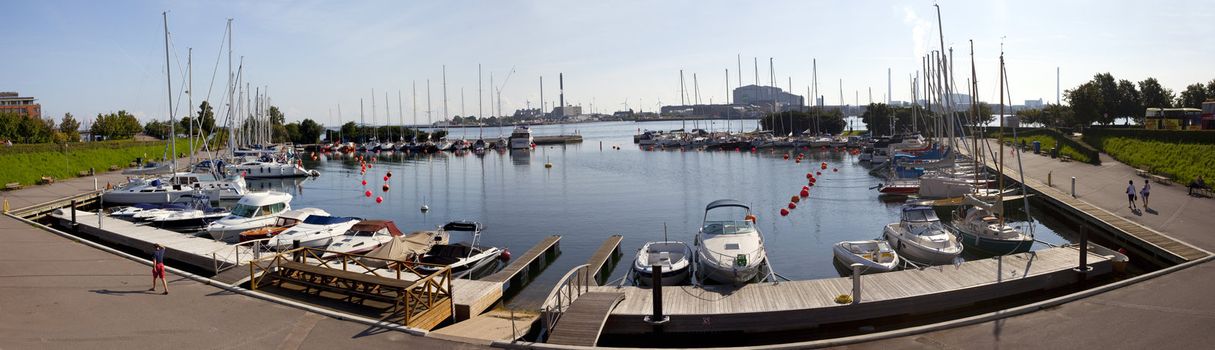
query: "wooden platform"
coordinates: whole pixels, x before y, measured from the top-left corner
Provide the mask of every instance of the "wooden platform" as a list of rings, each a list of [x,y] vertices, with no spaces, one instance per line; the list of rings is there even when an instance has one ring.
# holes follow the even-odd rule
[[[589,265],[588,271],[592,271],[594,274],[591,279],[594,284],[599,285],[603,283],[611,275],[611,268],[615,265],[608,262],[614,262],[618,260],[621,254],[619,248],[623,237],[620,235],[612,235],[605,241],[601,245],[591,256],[586,263]]]
[[[522,255],[513,259],[508,265],[501,270],[491,275],[481,279],[481,281],[506,283],[517,277],[522,272],[528,272],[538,260],[541,254],[552,254],[559,249],[558,243],[561,237],[556,235],[546,237]]]
[[[663,288],[664,312],[672,318],[664,327],[664,333],[727,331],[764,332],[809,329],[826,324],[861,321],[914,314],[939,312],[962,308],[975,303],[1075,284],[1082,276],[1072,269],[1078,265],[1079,254],[1077,248],[1063,247],[988,259],[965,262],[958,266],[940,266],[917,270],[905,270],[863,276],[858,305],[838,305],[833,300],[839,295],[852,293],[851,278],[833,278],[799,281],[749,284],[738,288],[727,286],[708,286],[701,288],[690,286],[667,287]],[[653,326],[642,321],[643,317],[652,313],[652,289],[624,285],[620,287],[590,287],[591,292],[624,293],[625,299],[611,313],[602,333],[608,334],[643,334],[653,332]],[[1086,275],[1091,278],[1111,272],[1111,262],[1104,257],[1089,253],[1088,261],[1093,270]]]
[[[565,144],[574,143],[584,142],[582,136],[577,134],[570,135],[561,135],[539,136],[533,136],[533,142],[537,145]]]
[[[240,246],[211,239],[135,223],[129,221],[102,216],[99,224],[96,212],[77,211],[77,230],[92,235],[105,242],[144,251],[150,259],[154,244],[158,243],[166,247],[166,259],[187,264],[205,271],[219,272],[240,264],[238,260],[246,261],[255,257],[254,252],[246,246]],[[63,224],[70,223],[71,219],[69,211],[65,209],[63,215],[50,215]],[[243,274],[248,275],[247,270]]]
[[[561,236],[553,235],[545,238],[523,254],[512,259],[510,263],[500,271],[479,280],[470,280],[458,279],[453,281],[453,301],[455,305],[455,321],[467,320],[475,317],[494,305],[505,295],[508,289],[521,287],[529,281],[530,277],[543,269],[553,259],[559,254],[559,243]]]
[[[600,333],[609,314],[625,297],[625,293],[613,292],[590,292],[582,295],[562,314],[553,332],[549,337],[546,343],[565,345],[586,346],[591,347],[597,344]]]
[[[477,316],[428,333],[427,336],[442,339],[476,344],[489,345],[496,341],[503,342],[513,341],[523,336],[528,332],[539,317],[534,311],[513,311],[502,309],[496,309]]]

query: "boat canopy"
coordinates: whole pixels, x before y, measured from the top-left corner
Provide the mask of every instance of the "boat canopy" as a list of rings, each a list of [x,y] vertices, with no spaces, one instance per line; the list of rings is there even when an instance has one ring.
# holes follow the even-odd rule
[[[387,229],[391,236],[401,236],[402,232],[396,227],[393,221],[385,220],[364,220],[352,226],[351,231],[357,231],[376,232],[382,229]]]
[[[315,225],[331,225],[341,223],[350,222],[348,221],[358,220],[358,218],[352,217],[339,217],[323,215],[311,215],[304,219],[303,223]]]
[[[450,222],[443,226],[443,229],[449,231],[480,231],[484,228],[480,223],[472,221],[462,220],[458,221],[454,221]]]
[[[262,206],[279,203],[288,203],[292,200],[292,196],[287,193],[275,191],[270,191],[266,192],[258,192],[246,194],[237,203],[252,206]]]
[[[902,209],[902,217],[904,221],[913,222],[925,222],[940,221],[934,210],[931,207],[923,206],[909,206]]]
[[[738,207],[750,210],[749,206],[742,202],[737,200],[731,199],[721,199],[709,203],[706,207],[706,211],[716,208],[723,207]]]

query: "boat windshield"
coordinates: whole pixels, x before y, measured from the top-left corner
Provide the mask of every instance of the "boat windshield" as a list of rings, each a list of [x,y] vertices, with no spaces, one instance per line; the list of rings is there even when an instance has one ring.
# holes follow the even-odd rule
[[[932,209],[918,209],[916,210],[910,210],[904,211],[903,216],[903,220],[913,222],[924,222],[939,221],[939,219],[935,213]]]
[[[259,206],[254,206],[242,204],[237,204],[230,212],[231,215],[236,216],[247,218],[252,218],[257,213]]]
[[[704,221],[703,230],[704,234],[730,234],[749,233],[754,231],[754,227],[752,222],[745,219],[749,213],[748,208],[733,206],[722,206],[713,208],[707,211]]]

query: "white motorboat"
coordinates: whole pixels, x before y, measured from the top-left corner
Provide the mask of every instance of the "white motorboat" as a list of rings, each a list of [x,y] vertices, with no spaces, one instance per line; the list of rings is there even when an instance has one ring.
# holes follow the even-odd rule
[[[394,222],[385,220],[364,220],[356,224],[342,235],[334,238],[324,249],[323,258],[347,254],[353,255],[366,253],[378,248],[395,237],[402,235],[401,231],[395,226]]]
[[[335,237],[341,236],[359,222],[360,218],[350,217],[337,217],[326,215],[312,215],[305,218],[300,223],[280,232],[269,239],[266,244],[270,247],[281,250],[292,247],[294,241],[300,241],[300,247],[323,248],[329,245]]]
[[[894,246],[899,255],[903,258],[917,262],[938,265],[953,263],[961,254],[963,247],[956,237],[945,228],[931,207],[921,206],[905,206],[902,210],[900,223],[888,224],[884,229],[884,235],[887,241]]]
[[[315,171],[311,171],[304,168],[299,162],[293,163],[288,163],[273,161],[249,161],[231,167],[235,172],[241,174],[247,179],[276,178],[305,177],[314,175]]]
[[[453,274],[458,278],[469,272],[480,269],[490,263],[501,254],[501,249],[496,247],[483,247],[478,244],[483,227],[480,223],[471,221],[454,221],[446,224],[438,230],[441,238],[448,241],[440,242],[433,240],[435,244],[428,249],[417,261],[432,265],[417,265],[418,269],[425,272],[435,272],[443,265],[451,268]]]
[[[228,216],[213,222],[207,226],[207,231],[215,240],[236,242],[240,232],[263,227],[273,224],[277,215],[291,209],[289,204],[293,197],[289,194],[275,191],[261,192],[250,193],[241,198]]]
[[[662,266],[661,277],[661,283],[665,286],[684,284],[690,276],[692,252],[687,243],[676,241],[661,241],[659,242],[647,242],[638,252],[632,267],[637,282],[645,286],[650,286],[652,282],[654,265]]]
[[[141,203],[134,205],[116,208],[114,211],[109,214],[112,217],[122,217],[133,218],[135,214],[145,211],[157,209],[165,207],[165,204],[153,204]]]
[[[749,207],[740,201],[729,199],[722,199],[710,203],[706,208],[702,226],[696,236],[695,245],[697,252],[695,256],[698,277],[721,283],[739,285],[755,280],[759,275],[766,258],[762,235],[756,226]]]
[[[242,177],[230,177],[223,179],[215,179],[207,174],[193,173],[178,173],[164,178],[140,179],[134,179],[102,194],[102,202],[116,204],[160,204],[177,202],[182,196],[193,195],[196,190],[206,196],[212,201],[216,201],[240,198],[246,191],[246,183]]]
[[[239,233],[239,241],[242,242],[273,237],[278,234],[299,224],[310,217],[317,216],[329,216],[330,214],[324,210],[317,208],[302,208],[282,212],[276,216],[274,223],[268,226],[243,231]]]
[[[187,209],[151,219],[149,220],[153,225],[164,228],[195,228],[204,227],[211,222],[227,216],[229,212],[226,208],[211,207],[207,201],[201,201]]]
[[[834,244],[833,250],[834,258],[845,266],[850,266],[854,264],[863,264],[862,273],[887,272],[896,268],[900,260],[896,251],[884,240],[863,240],[861,241],[845,241]]]
[[[515,128],[509,138],[510,149],[529,149],[534,142],[534,139],[532,135],[532,131],[526,125],[522,125]]]

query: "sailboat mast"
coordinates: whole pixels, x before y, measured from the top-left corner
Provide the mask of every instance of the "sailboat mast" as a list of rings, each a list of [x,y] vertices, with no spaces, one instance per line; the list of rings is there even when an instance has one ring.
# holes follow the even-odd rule
[[[998,189],[999,191],[997,195],[1001,212],[999,216],[998,215],[1000,227],[1003,227],[1004,223],[1003,202],[1004,177],[1003,175],[1004,163],[1003,143],[1004,121],[1004,77],[1003,73],[1004,67],[1004,56],[1002,51],[1000,57],[1000,85],[999,89],[1000,93],[1000,113],[997,117],[999,121],[998,148],[999,146],[998,179]]]
[[[188,116],[190,121],[189,125],[190,147],[190,164],[194,164],[194,157],[195,153],[194,144],[194,126],[192,94],[193,90],[192,79],[192,48],[188,48],[188,53],[187,65],[188,75],[187,92],[188,102],[187,106]]]
[[[400,129],[400,133],[398,136],[398,142],[404,142],[404,137],[405,125],[403,117],[403,113],[402,94],[400,89],[398,89],[398,114],[399,122],[401,127]]]
[[[430,83],[430,82],[429,78],[426,85],[427,87],[426,93],[427,91],[427,106],[426,113],[428,120],[427,128],[428,127],[432,126],[431,107]],[[427,141],[431,141],[431,133],[427,133]]]
[[[376,122],[376,116],[377,112],[376,108],[374,87],[371,90],[371,102],[372,112],[371,114],[373,135],[372,139],[378,143],[379,138],[378,137],[378,130]]]
[[[167,12],[162,12],[162,16],[164,25],[165,54],[166,70],[166,80],[170,126],[171,153],[172,161],[171,161],[174,180],[176,179],[177,167],[177,158],[175,132],[175,122],[173,110],[172,97],[171,68],[169,58],[169,36],[167,22]]]

